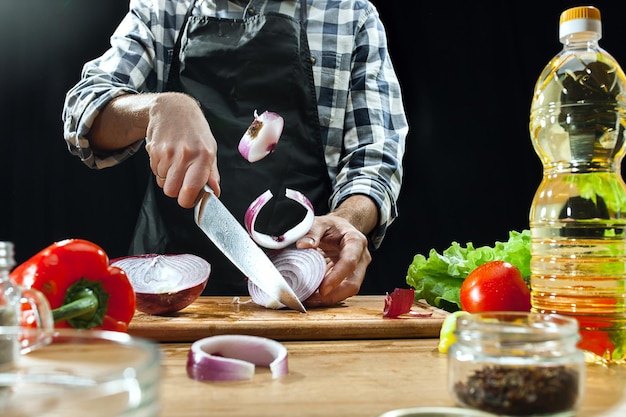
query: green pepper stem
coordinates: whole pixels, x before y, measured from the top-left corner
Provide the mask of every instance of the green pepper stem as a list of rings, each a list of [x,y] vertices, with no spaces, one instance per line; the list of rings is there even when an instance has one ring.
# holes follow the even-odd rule
[[[80,317],[86,320],[90,319],[97,311],[99,303],[98,298],[90,288],[82,288],[75,296],[74,300],[57,308],[52,311],[54,321],[57,322]]]

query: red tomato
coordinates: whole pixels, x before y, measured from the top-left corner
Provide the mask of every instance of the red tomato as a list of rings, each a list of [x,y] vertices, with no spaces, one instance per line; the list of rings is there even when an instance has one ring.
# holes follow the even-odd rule
[[[460,298],[462,310],[472,313],[487,311],[530,311],[531,307],[530,298],[530,290],[518,269],[510,263],[502,261],[490,261],[476,268],[465,278],[460,290]]]

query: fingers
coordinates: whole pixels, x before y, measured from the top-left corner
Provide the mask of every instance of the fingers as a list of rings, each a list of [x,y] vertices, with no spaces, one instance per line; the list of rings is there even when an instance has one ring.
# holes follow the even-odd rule
[[[170,166],[165,175],[154,174],[158,186],[162,188],[165,195],[173,198],[177,198],[178,203],[181,207],[190,208],[195,205],[204,185],[208,184],[219,197],[220,192],[219,179],[219,173],[215,167],[209,174],[205,164],[194,162],[187,168],[181,169],[174,165]]]
[[[205,183],[209,185],[209,186],[214,192],[217,197],[219,197],[221,193],[220,182],[220,175],[218,169],[217,164],[212,164],[211,167],[208,181]]]
[[[364,279],[367,267],[371,261],[371,256],[366,245],[359,240],[352,242],[348,238],[341,249],[339,255],[330,268],[320,286],[319,292],[322,297],[328,296],[332,299],[342,296],[344,299],[357,293]]]
[[[367,246],[367,238],[346,220],[336,216],[328,215],[318,217],[310,231],[295,244],[298,248],[317,247],[322,250],[329,261],[329,268],[317,292],[304,302],[310,307],[333,305],[357,294],[363,282],[367,268],[371,261],[371,255]]]
[[[176,198],[180,206],[186,208],[193,207],[203,186],[207,183],[219,196],[220,190],[219,184],[220,180],[217,164],[217,144],[208,124],[195,100],[181,94],[164,95],[160,98],[159,105],[152,109],[146,140],[146,149],[150,158],[150,167],[154,175],[157,185],[162,188],[165,195],[172,198]]]
[[[302,237],[296,241],[296,247],[301,249],[308,248],[317,248],[321,237],[323,233],[322,229],[318,223],[317,218],[309,231]]]
[[[329,293],[342,282],[344,278],[348,277],[359,270],[361,259],[360,253],[362,252],[360,246],[347,245],[342,247],[340,252],[334,261],[331,268],[327,273],[319,288],[321,295],[326,295]]]
[[[331,289],[326,295],[322,295],[320,290],[315,293],[304,302],[305,306],[311,308],[316,307],[331,306],[341,302],[355,295],[359,292],[361,286],[365,275],[365,272],[368,262],[360,262],[359,267],[355,269],[355,271],[347,277],[341,280],[338,285]]]
[[[217,196],[219,196],[219,174],[216,167],[211,174],[204,163],[194,163],[187,169],[181,185],[179,189],[177,198],[179,206],[186,208],[190,208],[194,206],[198,200],[198,196],[206,183],[213,189]]]

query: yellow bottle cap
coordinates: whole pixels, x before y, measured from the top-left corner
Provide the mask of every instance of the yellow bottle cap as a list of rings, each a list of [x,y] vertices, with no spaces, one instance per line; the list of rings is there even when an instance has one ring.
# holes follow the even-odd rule
[[[578,7],[574,7],[566,10],[560,15],[559,34],[559,38],[562,40],[571,34],[583,32],[593,32],[601,35],[602,31],[601,24],[601,14],[598,8],[591,6],[582,6]]]

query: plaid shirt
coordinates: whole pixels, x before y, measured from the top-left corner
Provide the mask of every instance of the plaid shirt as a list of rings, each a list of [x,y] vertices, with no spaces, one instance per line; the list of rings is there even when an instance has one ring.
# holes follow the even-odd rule
[[[388,53],[386,34],[376,9],[368,0],[308,0],[306,29],[313,65],[314,80],[326,164],[333,188],[330,203],[331,211],[350,195],[359,194],[370,196],[379,208],[379,224],[369,238],[375,249],[379,246],[389,225],[397,215],[396,203],[402,182],[402,161],[408,129],[399,84]],[[92,152],[87,136],[90,127],[101,109],[113,98],[123,94],[164,91],[172,59],[172,52],[191,0],[131,0],[129,12],[111,37],[111,48],[100,57],[85,64],[80,80],[67,94],[63,111],[64,133],[70,152],[79,157],[89,167],[99,169],[116,165],[139,150],[143,140],[116,152],[105,154]],[[300,19],[300,0],[253,0],[249,1],[197,0],[193,11],[194,15],[242,18],[254,13],[279,12]]]

